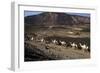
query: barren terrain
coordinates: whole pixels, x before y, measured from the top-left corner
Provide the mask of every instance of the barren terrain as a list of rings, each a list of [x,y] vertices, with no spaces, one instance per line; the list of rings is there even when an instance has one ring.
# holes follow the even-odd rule
[[[41,26],[37,26],[25,27],[25,45],[24,43],[25,47],[25,61],[34,61],[55,60],[73,59],[85,59],[90,58],[90,51],[84,51],[83,49],[79,49],[76,47],[66,46],[70,43],[68,42],[73,42],[77,44],[82,43],[82,44],[86,44],[89,48],[90,50],[90,29],[89,27],[91,26],[84,26],[80,25],[82,26],[70,26],[72,27],[68,26],[48,26],[50,27],[46,26],[45,27]],[[52,44],[52,40],[63,41],[67,42],[66,43],[65,45],[61,45],[53,43]],[[41,41],[41,39],[44,39],[44,41]],[[32,40],[30,39],[33,38]]]

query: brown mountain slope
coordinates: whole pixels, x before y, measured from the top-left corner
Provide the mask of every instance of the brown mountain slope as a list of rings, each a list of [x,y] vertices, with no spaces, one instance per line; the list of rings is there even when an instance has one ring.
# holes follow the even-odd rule
[[[76,25],[85,24],[89,24],[90,22],[90,17],[81,16],[77,15],[72,15],[64,13],[60,13],[50,12],[46,12],[36,15],[28,16],[24,18],[25,22],[25,24],[26,24],[30,25],[28,24],[33,25],[45,25],[43,26],[47,25],[45,26],[54,25]]]

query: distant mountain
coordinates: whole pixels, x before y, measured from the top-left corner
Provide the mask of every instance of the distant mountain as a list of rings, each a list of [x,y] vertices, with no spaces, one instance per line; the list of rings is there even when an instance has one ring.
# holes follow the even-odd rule
[[[75,15],[68,14],[64,13],[61,13],[49,12],[45,12],[37,15],[28,16],[24,17],[24,20],[26,21],[24,21],[26,25],[42,25],[46,26],[53,25],[75,25],[86,24],[90,24],[90,17]]]

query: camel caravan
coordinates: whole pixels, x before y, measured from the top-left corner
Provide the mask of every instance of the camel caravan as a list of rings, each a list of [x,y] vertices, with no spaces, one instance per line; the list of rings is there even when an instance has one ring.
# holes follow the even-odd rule
[[[83,50],[85,52],[90,52],[90,49],[88,45],[87,47],[87,45],[82,43],[70,42],[71,41],[68,42],[60,40],[54,39],[49,40],[49,41],[43,38],[36,39],[34,36],[28,36],[24,38],[27,39],[29,41],[34,41],[47,44],[53,44],[66,47],[67,48],[72,48],[76,50]],[[46,45],[46,47],[47,47],[47,46]]]

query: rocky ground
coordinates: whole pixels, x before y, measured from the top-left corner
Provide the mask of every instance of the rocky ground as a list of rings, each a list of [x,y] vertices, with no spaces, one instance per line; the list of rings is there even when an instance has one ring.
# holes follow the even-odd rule
[[[55,40],[53,39],[69,42],[74,42],[78,44],[79,43],[83,43],[89,46],[90,49],[90,38],[89,34],[90,35],[89,31],[86,31],[87,30],[86,28],[82,27],[76,28],[77,27],[72,28],[68,28],[67,26],[67,29],[65,28],[66,29],[62,28],[56,28],[52,29],[54,28],[49,29],[48,27],[48,29],[46,28],[47,29],[43,28],[38,30],[36,29],[32,29],[28,30],[26,34],[25,35],[25,43],[24,41],[25,49],[24,47],[25,51],[24,53],[25,55],[25,61],[37,61],[52,60],[57,60],[72,59],[85,59],[90,58],[90,52],[84,51],[85,50],[80,50],[77,48],[70,47],[63,45],[58,45],[51,42],[51,40]],[[45,42],[41,42],[40,39],[43,38],[45,39]],[[35,38],[32,41],[31,39],[30,41],[31,37]],[[26,36],[27,34],[27,38]],[[49,42],[46,42],[47,41]],[[84,30],[85,29],[85,31]]]
[[[79,59],[90,58],[90,53],[88,52],[83,51],[85,50],[79,50],[74,48],[63,46],[61,46],[53,44],[48,44],[36,42],[31,42],[27,41],[26,43],[25,41],[25,61],[34,61],[49,60],[57,60],[72,59]]]

